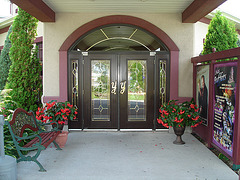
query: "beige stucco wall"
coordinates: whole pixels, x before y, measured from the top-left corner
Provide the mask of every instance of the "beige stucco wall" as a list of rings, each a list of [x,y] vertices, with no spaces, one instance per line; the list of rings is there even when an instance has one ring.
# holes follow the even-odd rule
[[[5,41],[7,34],[7,32],[5,33],[0,34],[0,46],[4,46]]]
[[[203,23],[199,22],[198,22],[194,24],[194,56],[199,56],[203,49],[203,38],[204,40],[208,31],[208,24]]]
[[[59,55],[58,51],[61,45],[72,32],[82,25],[97,18],[110,15],[116,15],[114,14],[88,14],[66,13],[56,13],[56,23],[44,23],[44,40],[43,38],[44,46],[44,70],[43,68],[44,74],[43,80],[44,86],[44,96],[59,96]],[[157,26],[170,36],[170,37],[176,44],[180,50],[180,54],[179,73],[179,97],[192,97],[192,65],[190,60],[193,55],[194,31],[194,25],[189,23],[183,24],[181,21],[181,14],[143,14],[123,14],[141,18],[152,23]]]
[[[38,23],[37,32],[37,37],[39,37],[43,36],[43,23],[39,21]]]

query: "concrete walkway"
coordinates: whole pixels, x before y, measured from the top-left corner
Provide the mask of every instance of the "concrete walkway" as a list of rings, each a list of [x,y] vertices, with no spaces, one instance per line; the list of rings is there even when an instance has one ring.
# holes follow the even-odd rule
[[[238,175],[235,173],[192,135],[188,133],[183,134],[183,140],[187,143],[184,145],[175,145],[172,143],[175,139],[176,135],[166,132],[70,132],[66,146],[62,151],[56,151],[52,144],[45,150],[41,154],[38,159],[47,170],[47,172],[38,172],[39,168],[34,162],[22,162],[18,163],[18,180],[38,180],[42,179],[57,180],[76,180],[80,179],[85,180],[170,180],[238,180]]]

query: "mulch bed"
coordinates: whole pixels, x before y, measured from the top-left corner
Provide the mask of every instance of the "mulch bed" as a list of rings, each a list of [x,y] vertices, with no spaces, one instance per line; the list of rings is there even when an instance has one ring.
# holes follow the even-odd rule
[[[228,166],[232,169],[233,165],[233,162],[221,153],[221,152],[214,148],[207,148],[210,150],[220,159]],[[191,134],[196,138],[203,144],[207,147],[207,143],[197,135],[194,133]],[[236,170],[238,171],[234,171],[235,173],[239,175],[240,174],[240,170]]]

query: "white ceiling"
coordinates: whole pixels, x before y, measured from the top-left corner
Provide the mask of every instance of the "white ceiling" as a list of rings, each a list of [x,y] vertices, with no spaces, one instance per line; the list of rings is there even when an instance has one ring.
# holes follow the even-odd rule
[[[181,13],[194,1],[192,0],[42,0],[55,12],[92,12],[105,12],[124,13],[128,12],[139,13]]]

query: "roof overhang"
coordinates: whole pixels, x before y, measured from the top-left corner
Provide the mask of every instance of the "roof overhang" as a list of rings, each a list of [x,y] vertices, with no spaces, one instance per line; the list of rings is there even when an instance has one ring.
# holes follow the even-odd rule
[[[226,1],[227,0],[194,0],[190,6],[188,6],[182,14],[182,22],[185,23],[194,23],[198,21],[202,18],[204,17],[215,9],[220,5]]]
[[[47,5],[41,0],[11,0],[11,2],[15,4],[30,14],[35,17],[39,20],[43,22],[55,22],[55,12]]]
[[[131,1],[133,0],[124,1],[126,0],[120,1],[104,1],[99,2],[91,0],[76,1],[70,0],[66,1],[58,0],[10,0],[24,10],[38,19],[43,22],[55,22],[55,12],[81,12],[85,11],[89,12],[94,8],[90,8],[92,7],[96,8],[94,10],[96,13],[96,9],[103,10],[101,11],[106,12],[107,8],[112,9],[113,5],[115,7],[115,11],[120,12],[122,7],[122,11],[127,11],[128,7],[131,12],[136,12],[141,11],[142,13],[151,11],[156,13],[158,9],[158,11],[164,13],[182,13],[182,23],[194,23],[201,19],[224,2],[227,0],[171,0],[173,1],[165,0],[153,1],[147,0]],[[118,2],[121,3],[121,6],[114,5]],[[134,7],[129,7],[129,2],[132,6]],[[106,7],[104,3],[108,3]]]

